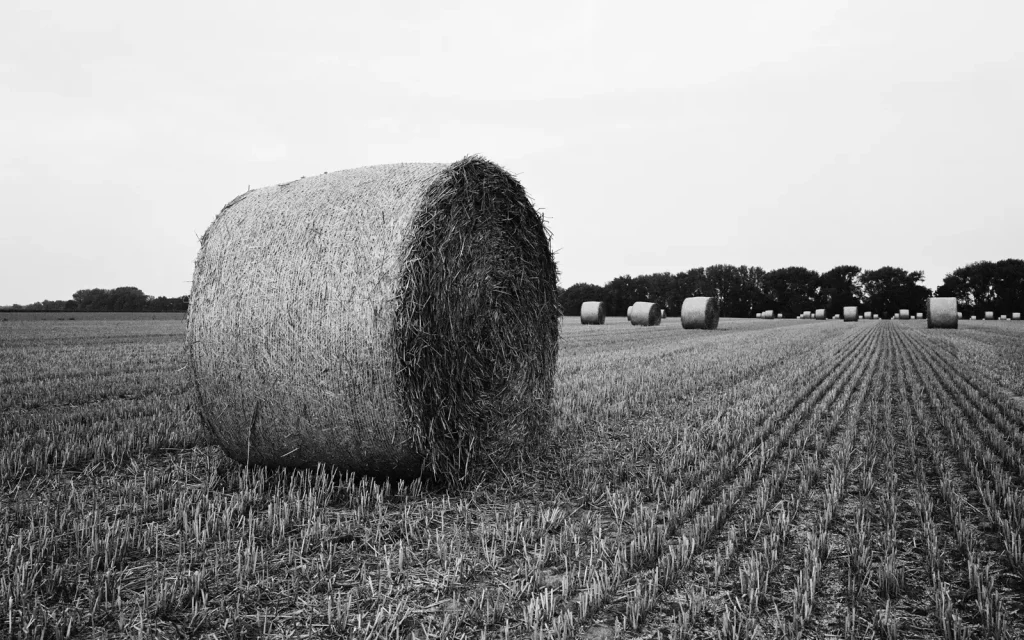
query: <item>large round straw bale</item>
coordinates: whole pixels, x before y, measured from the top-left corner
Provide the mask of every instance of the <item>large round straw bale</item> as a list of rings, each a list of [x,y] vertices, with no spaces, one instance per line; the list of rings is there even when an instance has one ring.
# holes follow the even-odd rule
[[[815,309],[815,319],[818,320],[825,320],[826,318],[826,310],[823,308],[819,309]]]
[[[768,319],[772,319],[774,318],[774,314],[773,310],[767,310],[763,312],[765,318]]]
[[[684,300],[681,310],[681,324],[684,329],[700,329],[713,330],[718,328],[720,314],[720,306],[718,297],[691,297]]]
[[[910,311],[907,309],[900,309],[899,312],[899,319],[903,320],[906,319],[910,319]]]
[[[990,311],[986,311],[984,315],[986,321],[987,320],[994,320],[994,312]]]
[[[1017,321],[1021,320],[1021,313],[1019,312],[1016,312],[1012,313],[1012,320]]]
[[[963,319],[963,314],[962,312],[958,312],[957,315],[958,319]]]
[[[476,156],[451,164],[395,164],[334,172],[248,192],[227,204],[204,235],[195,267],[187,325],[187,357],[201,422],[232,459],[248,463],[302,467],[322,463],[353,472],[398,478],[430,474],[452,478],[514,458],[542,439],[550,423],[559,326],[555,263],[544,223],[518,181],[500,167]]]
[[[958,328],[957,298],[953,297],[930,297],[927,302],[926,306],[927,328],[950,328],[954,329]]]
[[[630,307],[629,320],[633,325],[642,326],[656,326],[660,325],[662,317],[660,308],[657,303],[649,302],[636,302]]]
[[[916,319],[924,319],[924,314],[923,312],[920,312],[916,313]]]
[[[632,305],[630,305],[627,309],[626,315],[627,319],[628,319],[632,311]]]
[[[858,322],[858,306],[847,306],[843,308],[843,316],[844,322]]]
[[[605,322],[606,315],[604,302],[598,301],[588,301],[582,303],[580,315],[581,324],[588,324],[603,325]]]

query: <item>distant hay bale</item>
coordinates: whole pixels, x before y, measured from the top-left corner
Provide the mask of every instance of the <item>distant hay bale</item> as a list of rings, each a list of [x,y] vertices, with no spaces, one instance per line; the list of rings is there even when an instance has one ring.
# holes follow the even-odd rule
[[[826,318],[826,310],[822,308],[823,309],[816,309],[815,312],[815,319],[818,320],[825,320]]]
[[[985,320],[994,320],[994,312],[990,311],[988,311],[984,313]]]
[[[870,312],[866,311],[863,315],[865,319],[871,319],[874,317],[873,316],[872,312]]]
[[[684,300],[681,310],[681,324],[684,329],[697,329],[714,330],[718,327],[720,316],[720,305],[717,297],[691,297]]]
[[[959,319],[963,319],[963,314],[962,312],[958,312],[957,314],[957,318]]]
[[[657,303],[649,302],[636,302],[630,307],[629,318],[632,325],[639,326],[656,326],[660,325],[662,317],[660,308]]]
[[[665,309],[661,309],[661,315],[662,319],[665,319],[667,316],[667,312]]]
[[[924,319],[924,314],[923,312],[919,312],[915,314],[916,319]]]
[[[834,320],[839,320],[841,316],[839,315],[841,314],[835,314],[833,317]]]
[[[226,205],[204,235],[195,267],[187,325],[187,360],[201,423],[228,455],[239,462],[307,468],[321,463],[355,473],[403,478],[431,475],[458,479],[474,468],[487,469],[517,458],[545,436],[553,416],[552,400],[559,331],[556,268],[546,227],[519,182],[502,168],[476,156],[450,164],[403,164],[374,166],[325,174],[247,192]]]
[[[907,309],[900,309],[899,312],[899,319],[903,320],[906,319],[910,319],[910,311]]]
[[[763,312],[764,316],[764,318],[768,319],[772,319],[774,318],[774,314],[773,310],[767,310]]]
[[[858,322],[858,306],[847,306],[843,308],[843,318],[844,322]]]
[[[632,311],[632,305],[631,305],[627,308],[626,315],[627,319],[629,318]]]
[[[1000,315],[1000,320],[1007,320],[1007,316],[1005,315]]]
[[[1012,313],[1012,320],[1017,321],[1021,320],[1021,313],[1019,312],[1014,312],[1016,313]]]
[[[580,315],[581,324],[604,325],[606,316],[605,305],[603,301],[588,301],[582,303]]]
[[[932,297],[928,299],[926,306],[927,328],[949,328],[954,329],[958,328],[957,298],[953,297]]]

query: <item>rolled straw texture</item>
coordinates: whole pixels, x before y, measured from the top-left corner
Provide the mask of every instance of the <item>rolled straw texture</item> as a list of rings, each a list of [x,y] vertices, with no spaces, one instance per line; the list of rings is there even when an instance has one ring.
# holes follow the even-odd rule
[[[844,322],[858,322],[858,307],[854,306],[847,306],[843,308],[843,316]]]
[[[697,329],[714,330],[718,327],[720,316],[720,305],[717,297],[691,297],[684,300],[681,311],[681,324],[684,329]]]
[[[398,478],[429,474],[448,478],[514,458],[542,439],[550,424],[559,327],[555,263],[544,223],[518,181],[500,167],[476,156],[451,164],[397,164],[340,171],[247,192],[225,206],[204,235],[195,267],[187,325],[187,358],[201,422],[230,457],[242,462],[278,466],[308,467],[322,463],[353,472]]]
[[[957,298],[953,297],[932,297],[928,299],[926,307],[927,323],[927,328],[949,328],[954,329],[958,328]]]
[[[910,319],[910,313],[908,309],[900,309],[899,312],[899,319],[903,320],[904,319]]]
[[[604,302],[598,301],[588,301],[582,303],[580,315],[581,324],[586,324],[603,325],[605,322],[606,314]]]
[[[635,302],[630,308],[629,319],[632,324],[638,326],[656,326],[660,325],[662,317],[660,308],[657,303],[647,302]]]

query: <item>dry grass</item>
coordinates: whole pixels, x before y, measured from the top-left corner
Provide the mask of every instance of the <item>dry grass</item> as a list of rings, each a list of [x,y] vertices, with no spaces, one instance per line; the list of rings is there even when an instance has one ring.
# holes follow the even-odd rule
[[[718,328],[720,316],[720,305],[717,297],[691,297],[684,300],[681,310],[681,324],[684,329],[698,329],[713,330]]]
[[[582,303],[581,307],[580,316],[581,324],[601,325],[605,324],[606,314],[604,302],[598,301],[588,301]]]
[[[661,308],[657,303],[640,301],[642,302],[636,302],[630,307],[629,314],[629,321],[636,326],[657,326],[661,324],[662,317]]]
[[[934,328],[949,328],[954,329],[958,328],[959,313],[957,311],[957,299],[954,297],[933,297],[928,299],[926,308],[927,312],[927,326],[929,329]]]
[[[331,173],[247,192],[226,205],[204,236],[194,275],[187,338],[190,370],[202,423],[233,459],[250,463],[306,468],[322,462],[352,472],[413,478],[425,473],[460,479],[471,470],[503,466],[543,437],[549,424],[559,322],[555,267],[546,228],[521,185],[503,169],[476,156],[451,164],[409,164],[378,166]]]

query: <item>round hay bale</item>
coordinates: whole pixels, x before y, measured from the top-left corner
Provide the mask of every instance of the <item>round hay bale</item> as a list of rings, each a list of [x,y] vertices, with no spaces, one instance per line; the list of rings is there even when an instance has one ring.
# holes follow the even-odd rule
[[[627,319],[629,318],[632,311],[633,306],[631,304],[627,309],[626,315]]]
[[[661,309],[661,315],[662,319],[665,319],[667,316],[667,312],[665,309]]]
[[[631,323],[636,326],[656,326],[660,325],[662,317],[660,308],[657,303],[649,302],[635,302],[630,308],[629,319]]]
[[[924,313],[922,312],[917,312],[915,316],[916,319],[924,319]]]
[[[822,308],[823,309],[816,309],[815,312],[815,319],[818,320],[825,320],[826,318],[826,310]]]
[[[864,318],[867,319],[872,319],[873,317],[873,313],[871,312],[866,311],[863,315]]]
[[[1014,312],[1016,313],[1012,313],[1012,320],[1017,321],[1021,320],[1021,313],[1019,312]]]
[[[320,175],[248,192],[226,205],[204,235],[195,267],[187,324],[187,357],[200,421],[230,457],[245,463],[297,467],[324,465],[367,475],[411,478],[426,474],[455,479],[518,457],[543,438],[550,424],[559,327],[555,264],[545,224],[517,179],[498,166],[476,156],[450,164],[403,164],[368,167]]]
[[[926,306],[927,328],[949,328],[954,329],[958,328],[957,298],[953,297],[933,297],[928,299]]]
[[[605,322],[606,314],[604,302],[598,301],[588,301],[583,303],[582,302],[580,316],[581,324],[603,325]]]
[[[858,322],[858,306],[847,306],[843,308],[843,318],[844,322]]]
[[[986,321],[987,320],[994,320],[994,312],[990,311],[986,311],[984,315]]]
[[[899,319],[903,320],[906,319],[910,319],[910,311],[907,309],[900,309],[899,312]]]
[[[774,314],[773,310],[767,310],[763,312],[765,318],[768,319],[772,319],[774,318]]]
[[[718,327],[720,316],[720,305],[718,297],[691,297],[684,300],[681,310],[681,324],[684,329],[697,329],[714,330]]]

